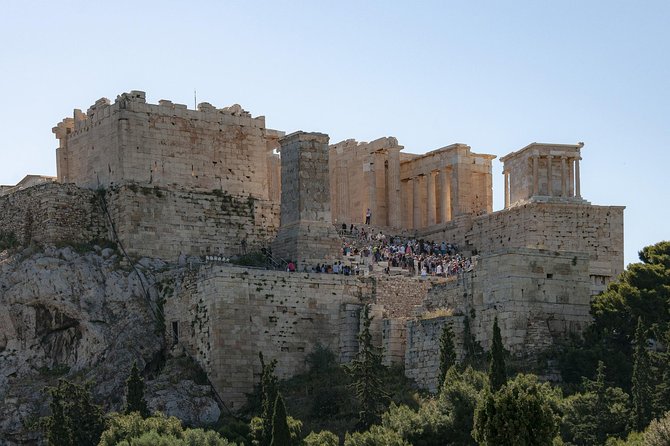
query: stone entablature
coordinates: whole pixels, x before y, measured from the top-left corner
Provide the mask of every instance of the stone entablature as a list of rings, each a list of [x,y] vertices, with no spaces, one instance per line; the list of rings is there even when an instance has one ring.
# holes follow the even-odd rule
[[[92,189],[130,183],[168,188],[177,187],[198,190],[219,190],[229,195],[246,196],[262,199],[270,199],[269,185],[272,181],[271,176],[276,173],[268,163],[283,133],[266,128],[264,116],[254,118],[238,105],[218,109],[207,103],[200,103],[197,110],[190,110],[184,105],[162,100],[157,104],[147,104],[144,91],[132,91],[118,96],[114,103],[105,98],[100,99],[84,113],[75,109],[73,118],[65,119],[52,129],[60,143],[57,153],[58,181]]]
[[[525,147],[500,159],[504,163],[503,172],[505,179],[505,189],[504,196],[506,209],[528,201],[559,201],[586,202],[582,199],[580,185],[580,170],[581,150],[583,143],[573,145],[561,144],[532,143]]]

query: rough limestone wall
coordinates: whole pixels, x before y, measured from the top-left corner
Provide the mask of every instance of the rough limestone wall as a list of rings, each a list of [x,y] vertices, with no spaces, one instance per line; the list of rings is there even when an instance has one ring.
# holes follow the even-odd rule
[[[399,318],[412,316],[416,307],[421,305],[427,294],[434,284],[442,281],[431,278],[427,279],[412,278],[392,276],[379,276],[375,278],[376,282],[376,303],[384,306],[384,316],[388,318]]]
[[[24,189],[0,198],[0,231],[14,234],[18,242],[25,244],[31,242],[50,244],[64,243],[69,244],[87,243],[94,240],[108,237],[107,230],[99,208],[95,192],[78,188],[71,184],[48,183]]]
[[[361,299],[369,300],[372,290],[369,280],[338,275],[291,273],[240,268],[228,266],[206,266],[176,296],[165,303],[166,323],[169,331],[175,321],[179,326],[179,341],[203,367],[226,403],[234,410],[239,409],[246,399],[245,394],[252,391],[254,384],[258,382],[260,371],[259,352],[263,352],[266,360],[278,359],[277,373],[280,378],[286,378],[305,370],[305,357],[319,343],[337,353],[344,340],[349,340],[350,350],[357,350],[357,344],[350,343],[357,333],[342,333],[343,329],[358,329],[360,325],[352,321],[360,316]],[[372,310],[381,316],[381,309]],[[377,316],[378,323],[381,328],[381,318]],[[382,343],[380,334],[377,342]]]
[[[182,190],[170,190],[144,187],[136,185],[126,185],[110,189],[107,193],[107,203],[119,237],[126,251],[135,255],[154,257],[176,262],[180,254],[201,256],[210,254],[228,256],[239,254],[242,249],[242,241],[246,239],[247,251],[252,251],[267,245],[274,236],[278,225],[278,207],[275,203],[246,197],[236,197],[214,192],[204,193]]]
[[[265,117],[253,118],[238,106],[219,109],[205,103],[199,105],[199,110],[190,110],[184,105],[163,101],[158,104],[147,104],[144,92],[135,91],[121,95],[111,104],[105,99],[100,100],[84,114],[75,110],[74,128],[61,143],[62,154],[67,160],[68,177],[58,179],[73,182],[83,187],[94,188],[133,182],[152,186],[167,187],[175,186],[203,190],[219,189],[231,195],[250,195],[260,199],[268,199],[267,160],[276,136],[274,131],[265,128]]]
[[[592,284],[591,294],[596,294],[601,291],[607,283],[616,278],[623,270],[623,206],[597,206],[586,204],[556,203],[528,203],[510,209],[484,215],[473,219],[466,217],[458,218],[443,228],[420,232],[418,235],[429,240],[444,240],[456,243],[464,254],[490,254],[508,248],[526,248],[585,253],[589,258],[589,268],[587,276],[601,280]]]
[[[607,283],[623,271],[623,207],[615,206],[596,206],[583,204],[531,203],[491,214],[474,220],[472,229],[467,236],[467,243],[482,253],[490,253],[507,248],[531,248],[584,253],[588,255],[590,261],[588,275],[603,277]],[[594,295],[602,288],[593,288]]]
[[[458,359],[462,359],[463,333],[463,316],[451,316],[428,319],[411,319],[407,321],[407,332],[405,362],[405,373],[407,377],[413,379],[422,387],[432,392],[436,392],[438,388],[440,344],[440,337],[445,324],[450,324],[454,334],[454,344]]]
[[[528,249],[508,249],[495,254],[482,256],[475,270],[460,277],[458,281],[436,286],[430,290],[424,305],[426,311],[438,308],[453,308],[455,313],[471,316],[472,333],[485,349],[489,349],[494,318],[498,317],[504,346],[518,357],[535,355],[554,343],[555,339],[566,339],[572,333],[581,333],[591,321],[590,311],[590,283],[588,277],[588,259],[584,254]]]

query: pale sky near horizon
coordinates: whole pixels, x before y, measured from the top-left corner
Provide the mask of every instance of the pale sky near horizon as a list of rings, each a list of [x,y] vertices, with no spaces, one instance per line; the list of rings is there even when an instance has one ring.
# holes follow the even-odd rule
[[[637,261],[637,253],[643,246],[670,239],[670,196],[667,190],[670,161],[670,2],[666,1],[445,1],[168,1],[28,1],[3,3],[0,20],[0,78],[3,86],[0,129],[5,135],[0,150],[0,184],[14,184],[29,173],[55,175],[57,142],[50,129],[75,108],[85,110],[102,96],[112,99],[129,90],[145,90],[149,102],[167,99],[193,107],[195,88],[198,102],[209,102],[218,107],[239,103],[254,116],[265,115],[267,127],[290,132],[297,130],[324,132],[335,142],[350,138],[365,142],[384,136],[395,136],[408,152],[421,153],[457,142],[469,144],[473,152],[495,154],[499,158],[532,142],[585,143],[581,161],[582,195],[594,205],[625,205],[625,264]],[[494,211],[503,207],[502,163],[494,159]]]

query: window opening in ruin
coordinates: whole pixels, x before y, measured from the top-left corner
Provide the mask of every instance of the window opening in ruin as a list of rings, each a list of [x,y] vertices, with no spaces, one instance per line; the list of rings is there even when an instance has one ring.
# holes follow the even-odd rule
[[[179,322],[177,321],[173,321],[172,324],[172,331],[173,345],[176,345],[179,341]]]
[[[551,279],[553,278],[553,274],[551,273],[547,273],[546,275],[547,279]]]

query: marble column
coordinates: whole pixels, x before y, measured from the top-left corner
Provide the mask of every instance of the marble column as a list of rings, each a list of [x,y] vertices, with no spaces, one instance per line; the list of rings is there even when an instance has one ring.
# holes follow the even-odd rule
[[[576,197],[581,199],[580,182],[580,168],[579,161],[582,159],[578,157],[579,158],[575,158],[575,195]]]
[[[532,196],[535,196],[539,194],[539,172],[538,174],[539,168],[538,169],[539,160],[539,156],[535,154],[532,158],[533,162],[533,187]]]
[[[446,168],[442,168],[439,172],[439,176],[440,194],[439,198],[440,208],[440,213],[441,223],[445,223],[451,219],[451,208],[450,210],[451,202],[451,194],[450,179]]]
[[[553,160],[553,156],[548,154],[547,159],[547,195],[549,196],[553,196],[553,172],[552,168]]]
[[[567,194],[567,183],[566,158],[565,156],[561,156],[561,196],[566,198]]]
[[[434,172],[429,172],[427,175],[427,182],[426,180],[427,188],[427,226],[431,226],[436,224],[436,194],[435,187],[436,185]]]
[[[505,209],[509,208],[510,204],[510,200],[509,179],[509,174],[508,170],[503,172],[504,176],[504,207]]]
[[[413,186],[413,228],[418,230],[421,226],[422,214],[421,204],[420,181],[420,177],[418,176],[412,178]]]

